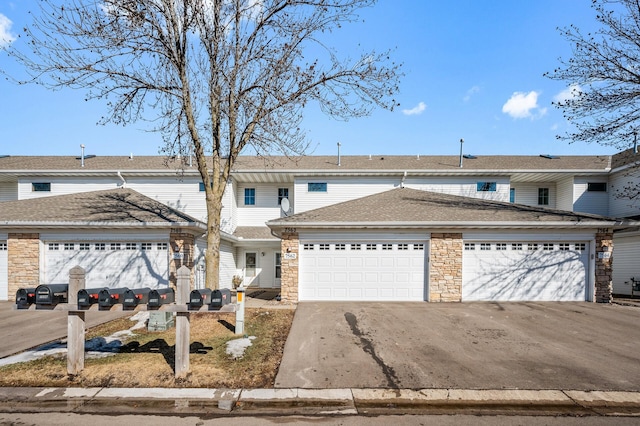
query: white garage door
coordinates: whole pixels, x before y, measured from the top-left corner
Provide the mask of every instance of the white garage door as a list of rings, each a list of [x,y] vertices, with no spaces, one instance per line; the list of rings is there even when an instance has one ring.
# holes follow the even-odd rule
[[[0,240],[0,301],[8,301],[8,270],[7,241]]]
[[[591,297],[588,291],[589,261],[588,242],[470,242],[464,241],[462,301],[586,301]]]
[[[76,266],[80,266],[86,270],[86,288],[107,287],[124,287],[135,288],[148,287],[153,288],[168,284],[168,242],[83,242],[58,241],[44,243],[44,283],[67,283],[70,269]]]
[[[303,241],[300,246],[299,277],[299,300],[306,301],[425,301],[425,263],[426,243],[417,241],[383,242],[374,241],[353,243],[331,242],[315,242]]]

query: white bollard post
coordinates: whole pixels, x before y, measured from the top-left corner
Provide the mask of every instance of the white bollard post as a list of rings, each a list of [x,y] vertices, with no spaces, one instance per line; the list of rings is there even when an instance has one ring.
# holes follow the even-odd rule
[[[237,288],[237,302],[236,317],[235,334],[239,335],[244,334],[245,304],[245,287],[241,286]]]
[[[178,312],[176,315],[176,335],[175,358],[175,378],[184,378],[188,375],[190,367],[189,353],[190,345],[190,313],[186,312]],[[191,272],[187,266],[183,265],[177,270],[177,282],[176,303],[182,305],[186,305],[189,301]]]
[[[77,375],[84,370],[85,330],[85,311],[71,310],[68,313],[67,342],[67,372],[71,375]],[[69,271],[69,283],[67,300],[69,305],[75,305],[77,310],[77,297],[78,291],[85,288],[85,270],[79,266],[76,266]]]

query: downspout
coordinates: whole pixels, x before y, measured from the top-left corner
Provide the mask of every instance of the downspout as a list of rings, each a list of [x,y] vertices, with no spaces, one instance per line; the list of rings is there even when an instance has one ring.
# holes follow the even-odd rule
[[[122,186],[120,187],[124,188],[126,187],[126,181],[122,175],[120,171],[117,171],[117,175],[122,181],[121,185],[118,186]]]

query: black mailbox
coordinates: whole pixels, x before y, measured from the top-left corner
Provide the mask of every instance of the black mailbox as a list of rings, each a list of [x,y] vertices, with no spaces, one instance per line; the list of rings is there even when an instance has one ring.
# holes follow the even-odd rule
[[[23,309],[28,308],[31,304],[35,303],[35,298],[36,288],[19,288],[16,293],[16,304],[18,309]]]
[[[77,303],[79,307],[87,308],[94,304],[98,303],[99,299],[99,295],[100,291],[107,289],[105,286],[100,288],[88,289],[82,289],[78,291],[77,298]]]
[[[148,307],[152,308],[156,308],[164,304],[174,303],[175,299],[175,293],[173,289],[169,287],[169,288],[152,289],[149,293],[148,298]]]
[[[205,305],[210,303],[212,293],[211,289],[206,288],[204,289],[198,289],[191,291],[189,299],[189,309],[197,309]]]
[[[36,305],[55,305],[59,303],[67,303],[68,289],[68,284],[49,284],[47,285],[40,285],[36,288],[35,295],[35,299]]]
[[[99,293],[98,303],[100,308],[109,308],[116,304],[121,303],[125,292],[129,289],[125,287],[123,288],[106,288],[102,289]]]
[[[129,289],[125,292],[123,296],[122,303],[124,308],[135,308],[139,304],[146,304],[148,301],[148,297],[151,290],[152,289],[144,287],[146,288]]]
[[[210,306],[214,308],[219,308],[231,302],[231,293],[229,289],[218,289],[212,291]]]

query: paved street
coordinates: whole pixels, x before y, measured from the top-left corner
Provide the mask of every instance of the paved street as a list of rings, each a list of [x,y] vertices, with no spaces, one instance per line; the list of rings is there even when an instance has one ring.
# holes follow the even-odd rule
[[[461,303],[439,304],[415,303],[370,303],[304,302],[299,304],[276,381],[276,388],[412,388],[523,389],[640,390],[640,308],[635,307],[586,303]]]

